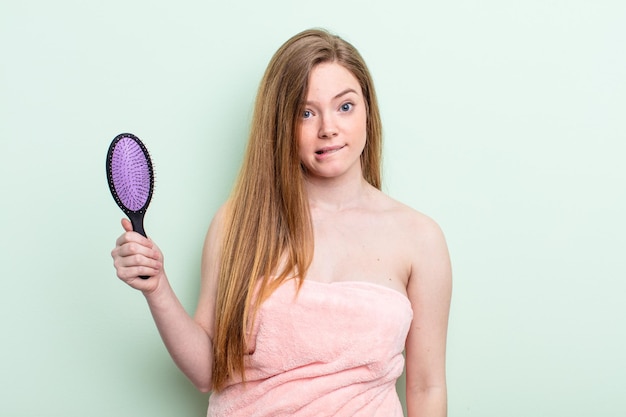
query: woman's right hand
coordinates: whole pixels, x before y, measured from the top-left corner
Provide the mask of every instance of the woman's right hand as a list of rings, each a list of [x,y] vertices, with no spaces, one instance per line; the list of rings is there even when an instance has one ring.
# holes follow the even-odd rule
[[[111,254],[118,278],[125,282],[130,286],[145,293],[150,293],[158,287],[159,281],[164,277],[163,262],[163,256],[160,250],[153,241],[132,230],[131,222],[127,219],[122,219],[122,226],[125,231],[116,241],[116,245]],[[143,279],[139,276],[148,276],[148,279]]]

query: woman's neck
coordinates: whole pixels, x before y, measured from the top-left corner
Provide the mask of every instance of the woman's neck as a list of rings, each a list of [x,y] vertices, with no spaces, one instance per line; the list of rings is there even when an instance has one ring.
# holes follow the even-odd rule
[[[359,207],[364,204],[371,191],[371,186],[360,174],[359,177],[349,178],[337,178],[333,179],[304,177],[304,183],[310,205],[312,209],[321,209],[331,211],[339,211]]]

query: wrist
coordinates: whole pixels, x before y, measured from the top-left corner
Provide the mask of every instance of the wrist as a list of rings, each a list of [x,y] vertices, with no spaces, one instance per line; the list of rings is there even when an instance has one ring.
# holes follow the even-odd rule
[[[154,285],[141,291],[144,296],[148,302],[156,301],[161,298],[162,298],[164,294],[171,290],[166,276],[164,272],[160,272],[160,273],[147,279],[154,281]]]

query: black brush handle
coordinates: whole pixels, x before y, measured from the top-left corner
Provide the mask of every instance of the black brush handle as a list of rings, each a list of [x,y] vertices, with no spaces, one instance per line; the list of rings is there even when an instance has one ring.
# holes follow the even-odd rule
[[[132,225],[134,231],[140,234],[145,237],[147,237],[143,225],[143,220],[144,216],[143,212],[131,212],[127,213]],[[148,276],[138,276],[142,279],[146,279],[151,278]]]
[[[134,231],[140,234],[145,237],[147,237],[143,226],[143,222],[144,216],[143,212],[130,212],[128,213],[127,213],[132,225]]]

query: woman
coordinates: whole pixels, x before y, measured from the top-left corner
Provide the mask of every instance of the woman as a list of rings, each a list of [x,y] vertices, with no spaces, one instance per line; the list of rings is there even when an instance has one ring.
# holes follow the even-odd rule
[[[124,232],[112,252],[118,277],[144,294],[167,349],[178,366],[202,392],[214,391],[209,402],[208,416],[402,416],[402,411],[394,384],[403,371],[405,353],[408,416],[446,416],[445,348],[451,289],[450,263],[444,236],[434,221],[380,192],[381,122],[372,80],[363,59],[351,44],[322,30],[307,30],[291,38],[276,52],[268,66],[258,92],[247,151],[232,197],[216,214],[207,233],[202,260],[202,283],[195,318],[188,316],[167,282],[161,250],[151,241],[132,231],[129,221],[123,220]]]

